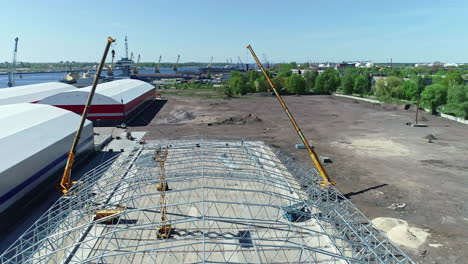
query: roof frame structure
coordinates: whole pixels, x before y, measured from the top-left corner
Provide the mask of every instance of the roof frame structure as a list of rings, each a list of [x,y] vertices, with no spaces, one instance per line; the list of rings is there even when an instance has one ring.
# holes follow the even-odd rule
[[[75,185],[70,191],[71,195],[60,199],[24,234],[0,256],[1,263],[164,263],[395,263],[414,263],[400,249],[395,246],[380,232],[372,228],[371,222],[335,188],[323,189],[319,184],[320,178],[316,170],[300,165],[290,157],[274,151],[262,143],[234,138],[194,136],[155,141],[109,160],[84,175],[81,184]],[[163,146],[169,150],[164,172],[153,159],[155,151]],[[165,174],[169,189],[165,193],[167,204],[160,204],[161,191],[156,190],[161,172]],[[95,220],[94,215],[98,210],[125,208],[118,216],[114,215]],[[168,223],[172,225],[171,236],[165,239],[157,239],[157,228]],[[167,211],[167,222],[160,220],[164,206]],[[112,224],[106,223],[113,217]]]

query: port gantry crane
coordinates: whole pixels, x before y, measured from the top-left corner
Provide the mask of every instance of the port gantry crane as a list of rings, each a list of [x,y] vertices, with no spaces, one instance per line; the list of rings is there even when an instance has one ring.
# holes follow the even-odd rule
[[[274,85],[265,69],[252,48],[251,45],[248,45],[247,48],[251,53],[258,66],[261,70],[270,86],[273,90],[277,98],[287,115],[295,129],[299,137],[305,146],[308,151],[310,157],[323,180],[319,183],[322,188],[327,188],[331,185],[335,185],[335,183],[329,179],[328,175],[319,161],[317,156],[314,150],[310,146],[307,140],[302,131],[296,122],[292,114],[283,100],[281,96]]]
[[[133,74],[138,74],[138,65],[140,61],[140,57],[141,58],[140,54],[138,54],[137,62],[134,67],[133,72]]]
[[[155,73],[160,73],[160,65],[162,56],[160,54],[158,61],[158,63],[155,68]]]
[[[178,71],[178,64],[180,59],[180,55],[179,53],[175,64],[173,67],[173,69],[175,72]]]
[[[17,36],[15,39],[14,51],[13,54],[13,58],[11,68],[8,76],[9,76],[8,86],[11,87],[15,86],[14,73],[15,75],[17,59],[17,54],[18,40],[19,40]]]

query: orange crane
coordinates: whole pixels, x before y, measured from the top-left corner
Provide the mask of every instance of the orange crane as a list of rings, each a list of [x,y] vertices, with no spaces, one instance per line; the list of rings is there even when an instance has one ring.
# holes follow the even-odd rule
[[[71,171],[75,160],[76,148],[80,139],[81,134],[93,97],[94,96],[98,81],[102,71],[110,46],[115,40],[108,36],[107,42],[104,53],[99,65],[93,82],[92,87],[85,105],[78,128],[76,133],[70,150],[68,154],[68,158],[64,172],[61,180],[58,186],[62,194],[66,195],[73,184],[71,180]]]
[[[177,60],[174,66],[173,65],[173,70],[176,71],[178,71],[178,65],[180,58],[180,54],[178,54]]]
[[[247,48],[251,53],[257,64],[263,73],[270,86],[273,90],[277,98],[287,115],[295,129],[298,135],[308,151],[310,157],[320,174],[322,181],[320,181],[320,185],[325,188],[329,187],[331,185],[335,185],[335,183],[331,181],[328,176],[323,167],[319,161],[317,156],[313,149],[310,146],[307,140],[294,118],[292,114],[289,110],[270,78],[262,64],[258,58],[250,45],[248,45]]]

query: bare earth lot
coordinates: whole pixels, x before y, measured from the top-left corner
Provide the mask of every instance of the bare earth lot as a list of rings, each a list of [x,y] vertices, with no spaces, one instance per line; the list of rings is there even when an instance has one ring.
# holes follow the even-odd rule
[[[468,263],[468,175],[468,126],[422,113],[428,128],[414,128],[404,124],[414,120],[414,111],[391,105],[381,105],[362,102],[350,99],[327,96],[286,96],[285,100],[309,140],[315,147],[319,155],[331,157],[333,163],[325,165],[330,177],[337,183],[337,188],[343,193],[372,220],[378,217],[390,217],[405,220],[410,226],[424,230],[430,235],[419,248],[401,247],[416,261],[422,263]],[[227,100],[219,99],[207,99],[200,96],[183,96],[167,95],[162,91],[167,101],[156,116],[142,117],[135,122],[150,122],[145,125],[131,127],[131,131],[148,131],[145,139],[156,139],[164,137],[200,134],[230,136],[261,140],[290,154],[305,162],[310,162],[306,150],[298,150],[293,147],[299,140],[275,97],[269,96]],[[437,138],[431,143],[425,138],[429,133]],[[388,208],[393,203],[401,204],[401,209]]]

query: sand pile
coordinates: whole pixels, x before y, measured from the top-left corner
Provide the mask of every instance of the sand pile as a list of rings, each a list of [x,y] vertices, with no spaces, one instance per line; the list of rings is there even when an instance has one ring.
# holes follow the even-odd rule
[[[263,122],[262,121],[259,117],[252,113],[248,113],[250,114],[240,115],[234,116],[217,121],[216,122],[208,123],[208,126],[219,125],[240,125],[251,124],[259,122]]]
[[[410,227],[406,221],[400,219],[384,217],[379,217],[372,220],[372,223],[375,228],[383,232],[387,235],[390,240],[396,244],[407,247],[413,249],[417,249],[425,242],[427,238],[430,234],[424,230],[419,228],[414,227]]]
[[[169,116],[166,120],[167,123],[179,123],[194,120],[196,117],[196,115],[192,112],[185,111],[180,109],[176,110],[174,110],[170,112],[170,118]]]

